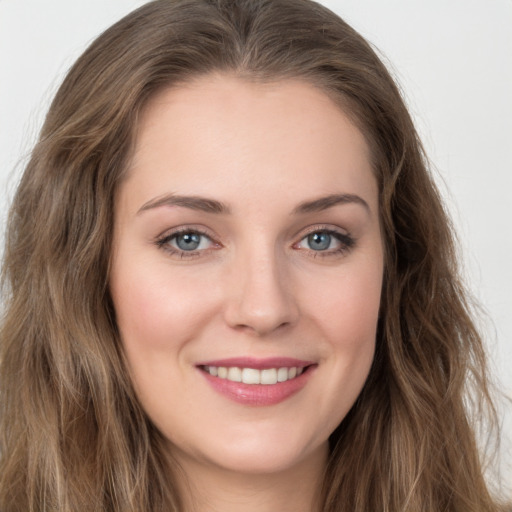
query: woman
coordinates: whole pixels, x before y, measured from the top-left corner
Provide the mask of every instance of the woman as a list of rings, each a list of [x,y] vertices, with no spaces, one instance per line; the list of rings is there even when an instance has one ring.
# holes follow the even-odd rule
[[[12,205],[3,276],[9,293],[2,333],[0,510],[16,510],[247,510],[378,510],[499,511],[483,479],[468,396],[480,411],[491,410],[482,343],[471,321],[463,289],[458,281],[450,226],[428,172],[417,135],[395,84],[368,44],[330,11],[306,0],[238,1],[161,0],[149,3],[120,21],[96,40],[73,67],[56,96]]]

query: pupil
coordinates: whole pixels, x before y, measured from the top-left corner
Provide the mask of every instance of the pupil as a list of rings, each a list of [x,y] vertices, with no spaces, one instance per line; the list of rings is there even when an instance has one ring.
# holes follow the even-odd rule
[[[200,243],[200,235],[192,233],[187,234],[179,235],[176,240],[176,245],[182,250],[187,251],[196,250]]]
[[[324,250],[329,248],[331,241],[331,236],[327,233],[315,233],[308,236],[308,242],[311,249],[316,250]]]

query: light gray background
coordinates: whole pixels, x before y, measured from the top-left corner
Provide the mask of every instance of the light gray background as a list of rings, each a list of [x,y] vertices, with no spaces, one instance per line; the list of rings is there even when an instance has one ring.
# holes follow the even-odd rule
[[[494,371],[507,395],[512,397],[512,207],[512,0],[322,0],[325,4],[344,18],[377,46],[403,90],[438,176],[438,182],[449,205],[460,234],[466,276],[472,290],[488,312],[490,318],[481,323],[486,334]],[[0,0],[0,218],[3,224],[8,204],[26,156],[34,142],[50,100],[68,68],[93,38],[119,18],[144,2],[133,0]],[[509,404],[503,408],[504,430],[508,439],[512,437],[512,412]],[[512,459],[509,442],[502,447],[503,459]],[[512,480],[512,469],[505,470],[506,480]]]

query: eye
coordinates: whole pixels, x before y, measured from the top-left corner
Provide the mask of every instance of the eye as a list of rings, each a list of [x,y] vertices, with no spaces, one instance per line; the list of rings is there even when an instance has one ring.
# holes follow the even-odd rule
[[[206,233],[193,229],[182,229],[164,235],[156,241],[157,246],[167,251],[173,255],[177,255],[183,258],[186,257],[196,256],[201,252],[218,247],[218,246]]]
[[[326,256],[329,255],[341,253],[347,251],[352,248],[355,242],[353,238],[349,235],[332,230],[326,229],[316,229],[305,236],[294,246],[297,248],[312,251]]]
[[[309,235],[303,239],[308,248],[317,251],[322,251],[334,248],[332,246],[333,242],[340,242],[334,238],[330,233],[324,232],[316,232]]]
[[[187,232],[179,234],[173,236],[169,242],[173,246],[180,250],[187,251],[191,251],[200,250],[208,248],[210,241],[208,237],[199,233],[193,232]]]

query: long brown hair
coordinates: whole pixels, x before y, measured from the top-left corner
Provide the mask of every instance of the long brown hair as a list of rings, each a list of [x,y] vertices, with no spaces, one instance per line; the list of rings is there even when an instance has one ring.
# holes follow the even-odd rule
[[[136,10],[102,34],[73,66],[53,101],[40,136],[17,190],[8,224],[3,280],[6,303],[0,345],[0,510],[4,511],[180,511],[180,499],[170,476],[176,471],[164,454],[162,436],[145,415],[134,394],[127,372],[108,288],[114,197],[130,156],[140,112],[157,91],[214,71],[229,72],[247,80],[305,79],[330,95],[350,116],[368,139],[379,186],[386,264],[376,356],[367,383],[352,410],[330,438],[331,455],[324,485],[323,511],[479,511],[498,511],[484,481],[471,412],[492,412],[482,342],[473,324],[465,292],[459,281],[451,227],[428,169],[418,137],[397,87],[370,45],[354,30],[328,10],[309,0],[156,0]]]

